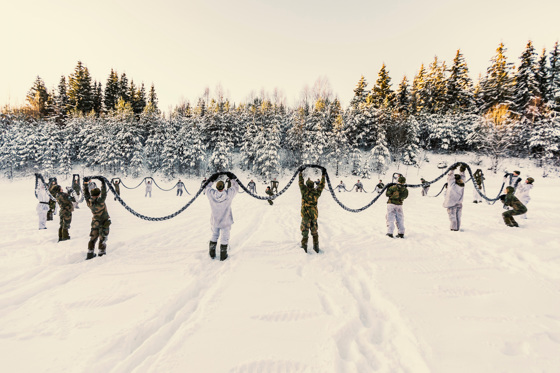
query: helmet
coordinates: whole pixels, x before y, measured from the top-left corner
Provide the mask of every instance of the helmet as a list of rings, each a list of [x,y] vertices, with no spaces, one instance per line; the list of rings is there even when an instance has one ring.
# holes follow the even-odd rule
[[[314,188],[314,183],[311,179],[307,178],[309,179],[306,182],[306,186],[309,188]]]
[[[406,178],[404,176],[400,176],[398,179],[398,183],[404,184],[405,182],[406,184]]]
[[[91,190],[91,196],[95,197],[100,195],[101,193],[100,189],[99,188],[95,188]]]

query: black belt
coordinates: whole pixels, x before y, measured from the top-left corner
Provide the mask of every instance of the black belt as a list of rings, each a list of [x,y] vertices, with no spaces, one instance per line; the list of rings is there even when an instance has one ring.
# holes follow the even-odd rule
[[[41,204],[49,204],[49,202],[42,202],[40,201]]]

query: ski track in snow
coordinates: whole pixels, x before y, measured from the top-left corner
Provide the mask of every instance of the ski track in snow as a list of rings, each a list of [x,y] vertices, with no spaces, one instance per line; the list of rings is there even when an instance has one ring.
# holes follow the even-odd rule
[[[108,206],[112,221],[107,256],[84,262],[91,214],[84,203],[74,214],[69,241],[57,243],[58,214],[46,230],[38,231],[32,178],[13,181],[0,180],[1,188],[14,197],[0,219],[2,233],[0,259],[0,345],[8,371],[153,372],[459,372],[554,372],[560,365],[560,237],[556,232],[560,218],[560,199],[551,192],[560,186],[558,180],[538,178],[529,207],[529,219],[520,221],[521,229],[506,228],[501,220],[502,206],[470,203],[471,187],[465,191],[462,232],[450,232],[442,198],[420,197],[420,189],[412,189],[405,206],[405,240],[385,237],[385,197],[360,215],[341,210],[325,189],[319,203],[320,254],[309,248],[308,255],[299,247],[300,199],[297,183],[272,205],[239,193],[233,204],[234,219],[228,259],[222,262],[208,258],[209,206],[204,194],[179,216],[166,222],[147,222],[134,217],[109,197]],[[125,202],[144,215],[162,216],[175,211],[193,197],[153,189],[153,198],[145,198],[142,188],[121,191]],[[370,193],[336,193],[350,207],[363,206],[375,196]],[[196,191],[199,180],[186,180],[188,191]],[[494,190],[502,180],[488,180],[487,190]]]

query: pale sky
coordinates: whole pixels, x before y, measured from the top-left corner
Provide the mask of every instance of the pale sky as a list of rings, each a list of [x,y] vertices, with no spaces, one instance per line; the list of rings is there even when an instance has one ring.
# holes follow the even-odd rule
[[[334,93],[346,106],[360,77],[364,75],[371,89],[384,62],[387,66],[395,90],[405,74],[410,82],[422,63],[428,65],[436,56],[450,64],[458,48],[464,54],[473,79],[485,72],[500,41],[506,45],[508,61],[516,63],[528,40],[532,40],[539,55],[544,47],[549,51],[560,38],[560,0],[506,1],[482,0],[467,1],[445,0],[337,0],[184,0],[180,1],[106,0],[85,1],[67,0],[3,0],[0,4],[0,34],[2,38],[0,64],[0,106],[24,104],[26,94],[38,74],[50,90],[57,86],[61,76],[71,74],[79,59],[87,66],[93,78],[105,86],[111,68],[133,80],[137,86],[143,81],[147,89],[154,83],[159,100],[159,107],[165,111],[183,101],[195,103],[207,86],[213,93],[219,85],[231,101],[243,102],[254,92],[281,90],[288,105],[294,105],[305,85],[310,86],[319,78],[326,76]]]

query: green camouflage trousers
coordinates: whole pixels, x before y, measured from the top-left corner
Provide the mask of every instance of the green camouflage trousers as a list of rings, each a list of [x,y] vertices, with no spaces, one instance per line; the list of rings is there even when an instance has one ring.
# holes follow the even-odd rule
[[[99,238],[99,247],[98,245],[99,252],[105,252],[107,238],[109,234],[111,222],[112,221],[108,220],[101,222],[97,220],[93,220],[91,225],[90,240],[88,244],[88,250],[93,251],[95,247],[96,242]]]
[[[503,218],[504,222],[507,226],[518,226],[516,220],[512,217],[516,215],[521,215],[527,212],[526,208],[523,209],[515,210],[509,210],[502,213]]]
[[[318,226],[317,219],[312,219],[308,217],[302,217],[300,228],[304,240],[307,240],[309,233],[310,230],[312,235],[313,236],[319,235],[318,234]]]
[[[61,210],[59,216],[60,214],[60,228],[63,229],[70,229],[70,227],[72,219],[72,212],[67,210]]]

